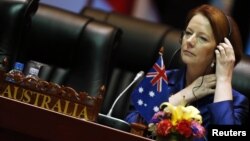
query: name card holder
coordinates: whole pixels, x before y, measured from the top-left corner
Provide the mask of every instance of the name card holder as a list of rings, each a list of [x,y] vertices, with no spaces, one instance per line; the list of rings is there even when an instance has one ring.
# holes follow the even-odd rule
[[[103,97],[105,90],[104,86],[101,87],[97,96],[91,96],[86,92],[76,92],[73,88],[64,86],[60,86],[57,84],[41,80],[37,80],[30,78],[26,78],[14,77],[16,83],[6,81],[6,73],[0,69],[0,97],[6,97],[12,99],[35,106],[49,110],[50,110],[71,116],[82,119],[95,122],[97,118],[101,105],[103,101]]]

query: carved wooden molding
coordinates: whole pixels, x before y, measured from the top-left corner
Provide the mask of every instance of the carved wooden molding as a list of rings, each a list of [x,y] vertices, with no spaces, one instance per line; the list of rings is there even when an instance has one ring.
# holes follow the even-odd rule
[[[6,80],[7,75],[4,71],[0,70],[0,96],[6,97],[43,108],[75,117],[91,121],[96,121],[103,99],[105,88],[104,86],[101,87],[98,95],[94,97],[89,95],[87,92],[76,92],[73,88],[65,86],[61,86],[57,84],[41,80],[37,80],[32,78],[27,78],[20,76],[7,76],[15,79],[15,83],[7,81]]]
[[[146,129],[147,131],[147,126],[141,123],[131,123],[131,131],[129,131],[133,134],[139,135],[140,136],[144,136]]]

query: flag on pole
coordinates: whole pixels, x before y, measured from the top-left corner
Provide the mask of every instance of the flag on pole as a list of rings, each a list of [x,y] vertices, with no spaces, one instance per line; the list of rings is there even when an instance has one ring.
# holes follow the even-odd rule
[[[155,113],[159,111],[159,107],[162,102],[167,101],[168,96],[168,79],[163,59],[161,52],[160,55],[158,59],[150,70],[149,70],[144,78],[132,93],[131,95],[132,99],[132,101],[135,107],[144,118],[147,122],[149,122],[154,114]]]

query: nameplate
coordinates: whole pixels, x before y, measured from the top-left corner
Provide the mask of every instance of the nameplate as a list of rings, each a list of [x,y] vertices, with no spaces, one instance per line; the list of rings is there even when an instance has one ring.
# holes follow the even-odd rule
[[[5,97],[19,101],[25,103],[49,110],[64,114],[78,118],[87,120],[92,121],[96,121],[97,116],[99,112],[100,106],[102,102],[102,96],[101,94],[95,97],[90,96],[85,92],[76,93],[73,88],[68,87],[60,86],[50,83],[44,81],[38,82],[38,81],[34,83],[34,79],[33,82],[28,82],[31,80],[24,80],[20,82],[16,83],[9,82],[5,80],[5,75],[1,72],[0,83],[0,96]]]

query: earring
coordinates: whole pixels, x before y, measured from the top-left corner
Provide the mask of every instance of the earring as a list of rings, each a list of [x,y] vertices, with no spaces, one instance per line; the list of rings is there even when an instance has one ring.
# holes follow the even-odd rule
[[[213,61],[210,66],[212,67],[210,68],[213,68],[215,64],[214,61]]]

